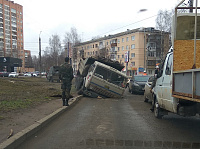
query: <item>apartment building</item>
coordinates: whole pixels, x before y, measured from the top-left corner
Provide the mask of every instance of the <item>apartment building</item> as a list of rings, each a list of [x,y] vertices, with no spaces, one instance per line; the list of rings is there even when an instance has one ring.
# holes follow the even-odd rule
[[[17,4],[12,1],[6,0],[0,0],[0,57],[9,57],[22,59],[22,66],[24,69],[25,63],[24,47],[23,32],[23,8],[21,5]]]
[[[151,28],[136,29],[130,30],[116,34],[102,37],[98,39],[92,40],[78,44],[73,48],[77,48],[78,53],[77,58],[83,57],[87,58],[88,57],[103,56],[111,59],[115,61],[118,61],[125,66],[122,71],[128,75],[141,74],[145,71],[150,75],[153,75],[156,64],[160,63],[165,56],[169,48],[169,33],[159,31],[151,27]]]

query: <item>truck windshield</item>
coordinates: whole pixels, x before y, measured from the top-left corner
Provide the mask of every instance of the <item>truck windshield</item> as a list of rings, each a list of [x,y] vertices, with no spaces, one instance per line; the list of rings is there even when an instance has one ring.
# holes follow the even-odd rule
[[[94,75],[111,83],[112,83],[121,87],[125,87],[126,78],[120,74],[116,72],[105,68],[100,66],[97,66],[95,70]]]

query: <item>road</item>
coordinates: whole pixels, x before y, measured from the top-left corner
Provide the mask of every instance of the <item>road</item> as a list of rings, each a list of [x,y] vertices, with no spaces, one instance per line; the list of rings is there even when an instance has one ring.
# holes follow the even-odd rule
[[[67,111],[42,130],[20,146],[19,149],[42,149],[46,148],[50,149],[71,148],[69,149],[100,148],[110,148],[112,149],[133,148],[200,148],[200,120],[199,116],[187,118],[178,116],[174,114],[170,114],[163,117],[163,119],[156,119],[150,110],[151,104],[143,102],[143,95],[133,95],[126,91],[124,99],[103,99],[83,98],[73,107]]]

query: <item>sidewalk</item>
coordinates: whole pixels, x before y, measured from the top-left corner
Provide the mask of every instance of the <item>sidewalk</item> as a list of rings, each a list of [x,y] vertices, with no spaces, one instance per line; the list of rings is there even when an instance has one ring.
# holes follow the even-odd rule
[[[54,100],[44,104],[34,109],[29,110],[26,110],[26,113],[15,113],[15,116],[11,118],[10,124],[6,126],[1,125],[6,123],[2,122],[5,120],[0,121],[0,128],[3,127],[4,132],[0,132],[1,134],[0,138],[1,140],[0,149],[13,149],[15,148],[24,141],[30,136],[34,134],[42,128],[44,127],[50,122],[67,110],[74,106],[76,102],[80,100],[82,96],[81,95],[69,100],[69,105],[71,106],[65,107],[67,106],[62,106],[62,102],[61,99]],[[13,129],[14,133],[14,135],[8,139],[7,138],[10,132],[10,129]],[[19,125],[23,123],[25,124],[21,125]],[[1,142],[4,141],[3,143]]]

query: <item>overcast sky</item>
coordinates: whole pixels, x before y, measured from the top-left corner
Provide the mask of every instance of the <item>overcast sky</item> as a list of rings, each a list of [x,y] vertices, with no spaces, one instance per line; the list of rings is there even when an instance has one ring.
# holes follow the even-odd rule
[[[40,32],[41,31],[42,50],[45,50],[45,48],[48,44],[49,37],[54,34],[60,35],[61,42],[63,42],[65,32],[69,32],[71,27],[75,27],[83,41],[91,40],[91,38],[97,36],[101,36],[118,33],[124,31],[128,29],[132,29],[142,27],[155,27],[155,22],[156,16],[159,10],[172,10],[175,6],[181,0],[124,0],[120,1],[114,0],[103,0],[99,1],[95,0],[58,0],[54,1],[48,0],[14,0],[14,2],[19,4],[23,6],[23,14],[24,42],[24,46],[25,50],[31,50],[32,55],[38,55],[39,47],[38,40]],[[147,11],[141,12],[138,11],[142,9],[147,9]]]

